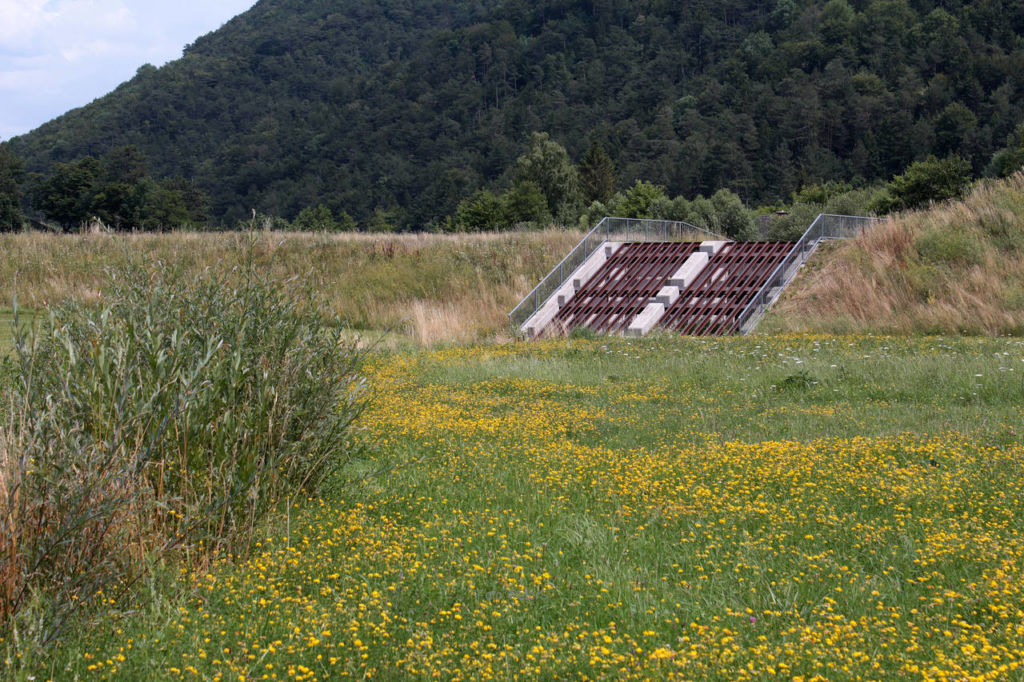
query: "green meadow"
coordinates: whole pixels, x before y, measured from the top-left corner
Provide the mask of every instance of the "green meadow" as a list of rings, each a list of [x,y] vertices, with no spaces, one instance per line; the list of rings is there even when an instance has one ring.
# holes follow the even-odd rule
[[[41,312],[56,303],[56,328],[40,321],[33,361],[34,380],[13,382],[0,372],[0,588],[0,679],[467,679],[833,679],[998,680],[1024,677],[1024,340],[1003,334],[1019,329],[1019,259],[1010,217],[990,219],[1006,188],[985,186],[964,202],[888,222],[855,240],[821,250],[752,337],[699,339],[656,334],[638,341],[583,333],[543,342],[510,341],[504,314],[579,236],[563,232],[441,236],[206,235],[6,237],[8,295]],[[975,261],[937,259],[936,230],[979,242]],[[0,359],[11,350],[11,309],[0,310]]]
[[[265,524],[249,556],[219,559],[198,574],[161,574],[144,590],[44,652],[4,641],[11,677],[74,679],[779,679],[1004,679],[1020,676],[1024,653],[1024,509],[1020,497],[1024,460],[1024,341],[1008,338],[765,335],[711,340],[658,337],[639,340],[573,338],[539,343],[462,346],[370,356],[364,371],[375,395],[356,436],[362,453],[315,497],[298,502]]]

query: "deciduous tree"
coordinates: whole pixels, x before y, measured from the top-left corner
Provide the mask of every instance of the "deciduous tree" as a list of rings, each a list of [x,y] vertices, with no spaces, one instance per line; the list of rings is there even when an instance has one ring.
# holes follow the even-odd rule
[[[533,133],[529,151],[518,158],[516,164],[516,177],[520,180],[535,182],[545,196],[549,213],[560,221],[568,223],[574,221],[580,209],[581,200],[579,176],[576,168],[564,147],[550,138],[547,133]]]

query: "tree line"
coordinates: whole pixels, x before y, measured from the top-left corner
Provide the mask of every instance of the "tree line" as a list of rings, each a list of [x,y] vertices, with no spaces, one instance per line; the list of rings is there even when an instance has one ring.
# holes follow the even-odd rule
[[[55,163],[47,175],[25,173],[23,163],[6,144],[0,144],[0,231],[21,230],[27,217],[38,217],[66,232],[75,231],[90,223],[97,223],[116,231],[139,230],[147,231],[205,226],[209,220],[209,198],[194,183],[181,177],[156,179],[149,174],[147,160],[137,147],[130,145],[114,149],[99,159],[89,156],[74,162]]]
[[[481,189],[462,199],[451,214],[430,223],[429,230],[444,232],[469,232],[541,228],[555,225],[587,229],[605,216],[682,220],[739,240],[762,238],[795,239],[819,212],[850,214],[886,214],[963,196],[973,180],[970,162],[956,155],[913,162],[888,182],[857,187],[837,180],[805,185],[778,204],[750,207],[733,191],[721,187],[707,197],[671,196],[665,187],[642,179],[624,187],[614,163],[599,142],[592,143],[580,162],[574,162],[565,148],[546,133],[533,133],[528,148],[503,175],[508,179],[503,185]],[[304,207],[293,220],[253,211],[251,217],[226,228],[209,219],[209,199],[195,184],[182,178],[156,180],[147,173],[147,160],[135,146],[119,147],[100,159],[89,157],[76,162],[55,164],[49,175],[28,174],[8,143],[0,143],[0,232],[25,229],[33,219],[68,232],[98,223],[113,230],[223,229],[264,229],[312,232],[393,231],[403,229],[389,212],[378,210],[364,223],[357,222],[347,211],[336,212],[323,203]],[[1024,127],[1021,123],[987,165],[987,176],[1005,177],[1024,168]],[[772,220],[758,224],[757,216],[769,216]]]

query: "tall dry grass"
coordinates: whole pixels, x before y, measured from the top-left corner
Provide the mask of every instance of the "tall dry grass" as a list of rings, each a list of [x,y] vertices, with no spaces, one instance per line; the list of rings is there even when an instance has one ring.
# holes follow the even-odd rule
[[[274,279],[302,278],[327,299],[332,311],[358,329],[377,331],[389,328],[403,338],[423,344],[480,340],[507,333],[507,313],[581,238],[580,232],[551,231],[461,235],[408,234],[400,235],[258,233],[252,253],[258,268]],[[106,270],[133,261],[165,262],[180,267],[186,274],[197,275],[210,266],[239,266],[250,243],[247,233],[92,234],[60,235],[33,233],[0,235],[0,307],[10,305],[15,292],[15,274],[19,304],[33,309],[68,300],[89,304],[100,302]]]
[[[797,279],[764,322],[764,329],[792,331],[999,334],[1024,335],[1024,174],[1018,174],[1005,180],[981,182],[964,200],[935,206],[930,209],[894,216],[855,239],[838,246],[819,267],[811,267]]]

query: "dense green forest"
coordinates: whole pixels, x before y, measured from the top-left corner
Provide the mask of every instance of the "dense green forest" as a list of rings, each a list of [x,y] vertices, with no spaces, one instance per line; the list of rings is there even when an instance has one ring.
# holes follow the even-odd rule
[[[471,220],[466,201],[490,191],[529,216],[545,211],[522,168],[537,131],[547,132],[581,170],[590,162],[604,164],[581,182],[578,212],[591,200],[649,181],[671,196],[710,197],[727,187],[749,205],[777,205],[805,186],[835,182],[855,187],[887,181],[928,156],[964,159],[972,175],[1002,172],[1024,142],[1013,134],[1024,118],[1024,5],[1018,0],[776,0],[701,0],[683,3],[660,0],[478,0],[462,3],[422,0],[261,0],[250,10],[186,48],[182,58],[159,69],[148,66],[112,93],[10,142],[13,153],[24,160],[22,176],[41,184],[68,164],[133,146],[147,161],[154,187],[210,199],[192,208],[220,225],[232,225],[256,211],[292,220],[311,206],[336,223],[416,229],[436,227],[460,212]],[[190,207],[164,195],[178,214]],[[552,218],[558,207],[545,195]]]

